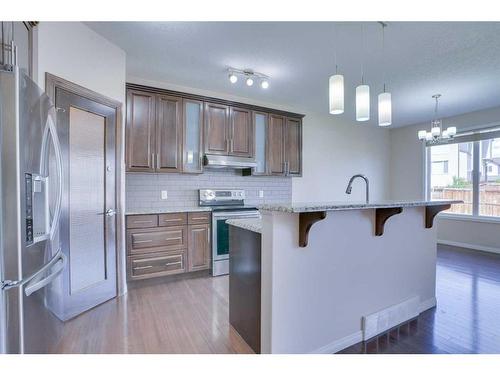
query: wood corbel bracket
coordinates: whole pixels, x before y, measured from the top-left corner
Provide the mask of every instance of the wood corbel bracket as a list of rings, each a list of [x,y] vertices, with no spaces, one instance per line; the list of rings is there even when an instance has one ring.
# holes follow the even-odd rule
[[[398,214],[402,213],[403,209],[402,207],[391,207],[389,208],[377,208],[376,210],[375,227],[375,235],[378,236],[382,236],[384,232],[384,226],[387,220],[391,217]]]
[[[449,209],[451,206],[451,204],[444,204],[442,205],[425,206],[425,228],[432,228],[435,216],[440,212]]]
[[[309,232],[313,224],[326,218],[326,211],[321,211],[317,212],[305,212],[299,214],[299,247],[306,247],[308,243],[308,238]]]

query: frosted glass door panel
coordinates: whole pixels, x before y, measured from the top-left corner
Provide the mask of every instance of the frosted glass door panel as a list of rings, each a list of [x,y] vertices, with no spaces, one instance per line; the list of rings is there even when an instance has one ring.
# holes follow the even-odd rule
[[[202,169],[202,165],[201,161],[202,157],[201,150],[201,136],[202,114],[203,103],[196,101],[186,101],[184,103],[185,138],[184,155],[184,171],[196,173],[201,173]]]
[[[105,210],[105,118],[95,114],[71,107],[70,112],[69,146],[70,163],[69,167],[70,187],[69,199],[70,211],[70,271],[71,293],[76,293],[106,279],[105,218],[103,214]]]
[[[266,140],[267,118],[267,114],[255,113],[255,133],[256,137],[255,144],[255,154],[257,165],[254,172],[256,174],[266,174]]]

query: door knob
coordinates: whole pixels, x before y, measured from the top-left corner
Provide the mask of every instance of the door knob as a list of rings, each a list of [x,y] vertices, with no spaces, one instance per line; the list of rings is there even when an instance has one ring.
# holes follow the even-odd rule
[[[114,216],[117,212],[113,209],[107,209],[104,213],[100,213],[100,215],[104,215],[109,217]]]

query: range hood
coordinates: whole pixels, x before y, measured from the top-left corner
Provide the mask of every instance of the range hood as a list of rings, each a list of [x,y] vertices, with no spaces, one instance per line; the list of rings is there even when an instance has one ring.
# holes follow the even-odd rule
[[[254,159],[243,157],[230,156],[222,155],[212,155],[208,154],[204,156],[203,161],[204,167],[219,168],[244,169],[250,168],[254,168],[258,165]]]

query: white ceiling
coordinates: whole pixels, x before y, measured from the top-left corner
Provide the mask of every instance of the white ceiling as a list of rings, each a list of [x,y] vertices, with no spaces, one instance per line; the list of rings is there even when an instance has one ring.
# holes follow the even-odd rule
[[[362,52],[361,23],[287,22],[258,23],[254,22],[102,22],[92,22],[87,25],[125,50],[127,54],[127,75],[241,96],[309,111],[328,113],[328,78],[334,71],[334,53],[336,49],[339,71],[345,76],[346,94],[346,112],[342,116],[347,120],[354,120],[354,91],[360,81],[362,57],[365,62],[365,81],[370,85],[372,97],[371,125],[376,126],[376,95],[382,91],[384,70],[387,78],[388,89],[393,94],[393,126],[402,126],[431,120],[433,111],[432,93],[442,93],[440,114],[445,117],[500,105],[500,22],[389,22],[386,31],[386,54],[381,51],[381,27],[377,22],[364,23],[366,51]],[[250,68],[271,76],[269,90],[263,90],[258,86],[248,87],[240,80],[235,86],[228,82],[226,70],[229,66],[242,69]]]

